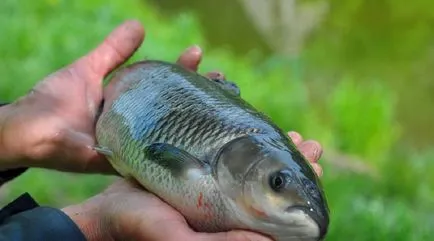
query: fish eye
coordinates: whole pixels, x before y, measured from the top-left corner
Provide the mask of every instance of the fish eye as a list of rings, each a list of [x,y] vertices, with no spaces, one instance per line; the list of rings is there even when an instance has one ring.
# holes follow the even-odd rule
[[[269,184],[272,189],[277,192],[281,191],[286,185],[286,181],[287,181],[285,173],[279,171],[270,175],[269,180]]]

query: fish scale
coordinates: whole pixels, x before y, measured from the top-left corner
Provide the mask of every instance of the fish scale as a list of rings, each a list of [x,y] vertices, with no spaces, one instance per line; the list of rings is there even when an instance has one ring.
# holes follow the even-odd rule
[[[268,147],[282,150],[292,163],[288,165],[296,172],[308,172],[307,176],[316,182],[315,176],[306,162],[285,134],[266,116],[257,111],[238,96],[224,88],[218,83],[176,65],[158,61],[143,61],[115,72],[113,79],[123,88],[107,98],[102,112],[97,121],[96,132],[98,145],[108,151],[107,158],[120,175],[132,177],[147,189],[157,195],[183,214],[187,221],[197,231],[220,232],[238,228],[259,230],[277,236],[280,231],[275,224],[269,224],[251,219],[246,213],[245,207],[241,207],[238,199],[232,196],[241,194],[239,190],[241,182],[230,184],[231,178],[236,180],[244,177],[245,173],[237,173],[226,179],[216,180],[218,175],[228,175],[227,170],[216,170],[221,165],[252,169],[258,157],[254,156],[244,164],[238,159],[228,160],[223,164],[216,162],[218,156],[224,154],[220,152],[225,145],[240,138],[256,135],[266,137],[267,142],[258,146],[260,148]],[[310,226],[299,226],[287,228],[292,232],[301,233],[311,230]],[[318,240],[316,239],[286,239],[281,238],[277,240]],[[299,158],[293,161],[290,155]],[[293,218],[304,218],[295,214]],[[265,161],[270,155],[263,156]],[[303,185],[308,187],[309,183]]]

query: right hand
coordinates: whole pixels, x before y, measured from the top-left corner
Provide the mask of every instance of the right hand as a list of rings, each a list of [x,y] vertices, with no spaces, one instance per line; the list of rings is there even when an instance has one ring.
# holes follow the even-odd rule
[[[214,233],[204,233],[196,232],[190,228],[183,216],[170,206],[154,195],[145,191],[137,184],[132,181],[120,179],[103,192],[80,204],[67,207],[62,210],[76,223],[83,233],[88,241],[122,241],[126,240],[139,241],[176,241],[180,240],[199,241],[269,241],[271,240],[258,234],[245,231],[240,231],[236,230],[228,232]]]
[[[321,166],[318,162],[322,155],[323,151],[322,147],[318,142],[314,140],[310,140],[304,141],[302,136],[298,133],[294,131],[290,131],[292,132],[288,132],[289,137],[290,137],[296,146],[305,157],[312,167],[319,178],[323,175],[323,171]]]
[[[146,191],[134,182],[120,179],[102,193],[95,196],[81,204],[71,206],[63,209],[63,210],[79,227],[89,241],[121,241],[125,240],[144,241],[175,241],[179,240],[202,241],[270,241],[267,237],[252,232],[236,230],[218,233],[204,233],[196,232],[191,229],[182,215],[170,206],[154,195]],[[317,163],[322,153],[322,149],[318,142],[312,141],[303,141],[301,136],[295,132],[290,132],[289,135],[305,157],[309,160],[318,174],[321,175],[321,169],[318,163]]]
[[[321,156],[323,151],[322,147],[318,142],[314,140],[310,140],[304,141],[302,136],[297,132],[291,131],[287,133],[291,139],[296,146],[305,157],[312,167],[318,176],[321,177],[323,173],[322,167],[318,162]],[[177,62],[179,64],[193,71],[197,71],[199,65],[202,57],[202,53],[200,48],[196,46],[192,46],[182,53]],[[212,79],[225,79],[224,74],[218,71],[214,71],[206,74],[206,76]]]

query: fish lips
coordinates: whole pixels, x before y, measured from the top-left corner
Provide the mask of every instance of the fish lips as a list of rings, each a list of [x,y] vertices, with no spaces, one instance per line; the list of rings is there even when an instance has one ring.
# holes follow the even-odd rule
[[[311,207],[299,205],[289,206],[285,211],[288,212],[301,211],[310,217],[318,225],[319,231],[318,241],[319,241],[324,239],[328,231],[329,221],[329,217],[327,212],[323,215],[319,215],[317,211],[316,213]]]

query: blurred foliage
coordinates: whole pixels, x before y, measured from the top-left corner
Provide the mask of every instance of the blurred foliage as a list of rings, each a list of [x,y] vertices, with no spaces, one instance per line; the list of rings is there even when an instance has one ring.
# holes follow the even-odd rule
[[[398,125],[394,119],[394,110],[395,106],[390,92],[386,89],[378,82],[371,84],[373,85],[365,86],[351,79],[343,79],[336,87],[331,96],[329,107],[329,112],[332,117],[332,123],[336,136],[335,140],[340,150],[349,153],[357,154],[369,160],[384,160],[388,153],[384,151],[390,150],[397,140],[398,134]],[[357,123],[357,128],[354,127],[355,123]]]
[[[427,0],[414,0],[409,5],[407,0],[351,0],[347,1],[335,0],[326,0],[329,4],[329,13],[324,21],[307,42],[303,56],[309,60],[308,73],[312,73],[309,79],[317,79],[314,84],[319,90],[320,96],[322,89],[348,75],[358,76],[358,81],[367,82],[377,82],[379,77],[391,89],[399,94],[397,101],[398,108],[396,117],[403,125],[403,130],[406,134],[405,142],[420,147],[431,147],[434,139],[434,132],[426,130],[431,128],[434,118],[434,114],[432,110],[434,81],[432,81],[434,60],[433,42],[434,36],[432,29],[434,25],[433,1]],[[415,111],[416,106],[420,111]]]
[[[144,44],[129,62],[147,58],[153,58],[174,61],[185,48],[193,44],[199,44],[205,52],[200,72],[219,69],[240,86],[242,96],[259,109],[270,115],[275,122],[285,130],[298,130],[306,139],[315,138],[325,147],[325,157],[322,161],[325,175],[322,179],[329,202],[332,218],[328,240],[378,241],[382,240],[411,241],[429,240],[433,237],[434,216],[433,165],[434,151],[415,152],[411,147],[398,142],[401,137],[400,127],[396,120],[396,97],[382,81],[366,81],[357,74],[347,73],[333,85],[323,89],[327,94],[320,106],[312,102],[313,96],[304,80],[290,77],[295,75],[288,68],[292,61],[281,58],[258,59],[254,52],[241,57],[223,49],[213,49],[203,37],[201,27],[193,14],[186,12],[175,17],[162,16],[150,3],[137,0],[120,1],[116,0],[73,1],[59,0],[20,1],[4,0],[0,2],[0,28],[2,32],[0,39],[0,91],[2,99],[11,101],[24,94],[39,80],[90,51],[115,27],[127,18],[138,18],[145,26],[147,34]],[[81,201],[102,190],[113,178],[96,175],[76,175],[43,170],[31,170],[2,189],[2,204],[8,202],[24,191],[28,191],[41,203],[58,207]],[[393,60],[384,58],[386,52],[394,52],[396,45],[388,44],[391,37],[399,33],[398,27],[389,28],[385,25],[379,36],[367,35],[374,18],[392,16],[388,9],[380,4],[377,15],[367,16],[355,12],[359,4],[373,4],[378,1],[354,1],[332,1],[336,8],[342,8],[340,15],[332,16],[328,25],[343,28],[349,24],[341,19],[363,22],[358,30],[347,29],[349,34],[354,34],[354,40],[344,43],[340,42],[340,36],[330,36],[317,43],[317,47],[310,50],[311,57],[304,60],[313,62],[325,59],[330,62],[342,60],[341,49],[355,49],[350,51],[364,51],[360,47],[367,41],[375,41],[385,48],[371,49],[364,53],[374,55],[379,58],[378,65]],[[335,160],[326,159],[331,151],[342,155],[341,162],[353,162],[344,155],[351,154],[370,164],[380,174],[377,178],[369,174],[357,174],[354,170],[337,168]],[[419,53],[416,48],[425,43],[421,41],[411,49],[403,50],[408,56]],[[414,30],[414,38],[418,39],[417,30],[426,25],[422,24]],[[429,15],[427,7],[421,14]],[[406,8],[401,8],[401,13],[405,16]],[[372,63],[358,63],[362,67]]]
[[[431,27],[434,23],[434,14],[432,14],[432,0],[418,0],[409,5],[403,0],[354,0],[348,1],[330,0],[330,13],[321,29],[316,33],[323,38],[312,38],[312,41],[318,41],[318,48],[312,51],[325,57],[317,59],[330,63],[339,62],[339,66],[351,66],[351,70],[358,68],[365,70],[370,69],[375,66],[377,70],[390,70],[386,67],[392,62],[403,62],[410,63],[429,53],[426,52],[427,46],[433,45],[430,40],[434,37]],[[330,58],[328,53],[333,53],[334,57]]]

